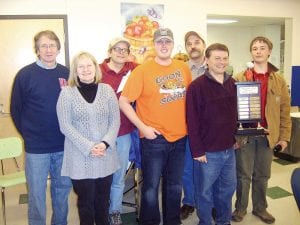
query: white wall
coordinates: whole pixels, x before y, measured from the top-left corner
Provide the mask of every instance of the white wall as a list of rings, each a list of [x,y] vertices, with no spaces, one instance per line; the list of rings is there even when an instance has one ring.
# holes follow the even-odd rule
[[[226,28],[218,26],[213,26],[208,28],[207,45],[217,42],[225,44],[229,49],[229,54],[230,64],[233,68],[233,72],[234,74],[240,71],[245,69],[246,62],[250,61],[251,59],[248,46],[252,38],[252,32],[251,28],[247,27],[238,27]]]
[[[200,32],[206,40],[206,25],[205,20],[207,14],[218,14],[229,15],[252,16],[281,17],[291,18],[291,49],[288,53],[291,57],[291,65],[287,65],[287,71],[293,65],[300,65],[300,54],[299,56],[300,43],[298,40],[300,36],[300,1],[296,0],[287,0],[283,1],[277,0],[227,0],[225,5],[224,0],[212,0],[208,1],[202,0],[187,0],[183,1],[167,0],[134,0],[130,1],[114,0],[109,1],[95,0],[84,1],[80,0],[12,0],[0,0],[0,15],[7,15],[42,14],[68,14],[70,57],[81,50],[88,50],[93,54],[101,61],[106,56],[107,44],[110,39],[121,34],[122,19],[120,13],[120,2],[128,2],[152,4],[165,4],[164,25],[169,27],[174,31],[175,39],[175,52],[178,45],[183,45],[183,37],[185,32],[192,29]],[[289,71],[287,75],[288,81],[290,77]]]
[[[251,61],[251,56],[249,50],[249,45],[252,39],[257,36],[265,36],[272,40],[273,46],[272,55],[271,53],[270,62],[280,69],[280,26],[276,25],[261,26],[249,27],[231,27],[215,25],[216,26],[208,26],[207,31],[207,45],[217,42],[225,44],[229,48],[230,54],[230,65],[233,66],[234,74],[243,70],[246,68],[246,62]]]

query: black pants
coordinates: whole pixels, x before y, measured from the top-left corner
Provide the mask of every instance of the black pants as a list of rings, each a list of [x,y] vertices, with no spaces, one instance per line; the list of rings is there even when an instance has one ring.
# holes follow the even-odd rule
[[[108,176],[103,178],[92,179],[72,180],[73,188],[78,197],[77,203],[80,221],[80,225],[109,225],[109,207],[110,191],[113,175]]]

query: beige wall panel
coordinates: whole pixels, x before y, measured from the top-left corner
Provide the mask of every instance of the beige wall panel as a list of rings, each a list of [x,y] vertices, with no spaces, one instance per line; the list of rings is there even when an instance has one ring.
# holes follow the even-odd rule
[[[10,137],[13,136],[17,136],[21,137],[20,135],[13,124],[11,117],[7,115],[3,116],[0,116],[0,138]]]
[[[49,29],[54,31],[58,36],[62,45],[58,60],[61,64],[65,64],[64,39],[64,34],[63,19],[12,19],[8,20],[0,20],[0,28],[1,32],[0,39],[0,63],[1,67],[0,74],[0,104],[3,104],[3,109],[5,113],[9,113],[11,90],[14,78],[17,72],[26,65],[36,61],[36,57],[33,46],[33,37],[38,31]],[[16,134],[16,131],[9,116],[4,117],[0,115],[0,138]]]

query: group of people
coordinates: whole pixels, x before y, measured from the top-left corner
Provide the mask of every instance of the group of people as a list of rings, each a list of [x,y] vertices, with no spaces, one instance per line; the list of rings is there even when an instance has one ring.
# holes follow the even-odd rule
[[[73,58],[70,70],[55,61],[61,47],[59,39],[53,31],[42,31],[35,35],[34,39],[37,61],[21,69],[16,76],[12,90],[11,103],[11,114],[16,127],[24,139],[26,156],[25,167],[29,195],[28,210],[29,225],[46,225],[46,191],[48,175],[51,179],[51,195],[53,212],[51,220],[51,225],[67,225],[68,197],[72,187],[78,198],[77,205],[81,225],[122,225],[121,217],[124,182],[132,139],[131,134],[137,128],[140,134],[141,166],[143,179],[139,219],[139,225],[159,225],[161,221],[159,206],[159,187],[162,180],[162,219],[164,225],[178,225],[196,209],[200,225],[229,225],[231,220],[240,222],[247,212],[249,189],[252,180],[252,190],[253,214],[266,223],[273,223],[276,219],[267,212],[266,189],[271,173],[272,148],[277,144],[285,149],[290,138],[291,123],[289,115],[290,103],[287,86],[283,78],[268,60],[272,50],[272,43],[266,37],[257,37],[249,44],[254,66],[251,70],[251,78],[243,71],[234,78],[226,73],[229,60],[229,51],[226,45],[219,43],[212,44],[206,48],[206,43],[196,31],[187,32],[184,40],[189,62],[171,59],[174,43],[173,32],[167,28],[160,28],[155,31],[153,39],[156,54],[155,58],[140,65],[129,61],[130,44],[125,38],[115,38],[108,45],[108,57],[99,66],[94,56],[87,52],[80,52]],[[237,108],[236,81],[260,81],[263,118],[261,125],[270,132],[268,136],[259,136],[235,138],[235,133],[237,126]],[[237,196],[234,213],[232,213],[232,197],[235,191]]]

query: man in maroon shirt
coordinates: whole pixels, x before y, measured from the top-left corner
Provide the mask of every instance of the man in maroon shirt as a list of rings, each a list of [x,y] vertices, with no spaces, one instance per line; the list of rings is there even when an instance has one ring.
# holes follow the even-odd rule
[[[134,126],[125,115],[121,111],[121,124],[117,140],[117,151],[119,156],[121,168],[113,175],[113,179],[111,188],[110,201],[110,219],[111,225],[121,225],[122,223],[121,219],[123,192],[125,184],[124,178],[126,171],[128,163],[129,156],[129,152],[131,145],[131,132],[133,132],[135,128]],[[102,80],[103,83],[106,83],[112,86],[116,93],[118,98],[120,97],[123,88],[130,73],[137,65],[135,62],[129,62],[128,58],[130,51],[130,43],[126,39],[122,38],[114,38],[110,43],[108,48],[108,52],[109,58],[106,59],[99,65],[103,75]]]
[[[216,215],[215,224],[222,224],[226,225],[230,224],[231,214],[231,203],[236,184],[236,175],[235,152],[233,147],[235,143],[234,133],[235,134],[237,119],[237,101],[235,81],[225,71],[229,61],[229,52],[227,47],[222,44],[216,43],[211,45],[206,49],[205,56],[208,68],[203,75],[194,80],[190,85],[187,92],[187,120],[189,137],[191,150],[194,161],[194,182],[197,213],[199,220],[199,225],[212,225],[212,208],[216,208]]]

